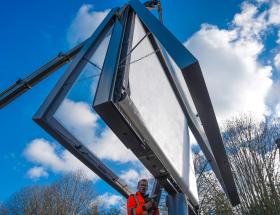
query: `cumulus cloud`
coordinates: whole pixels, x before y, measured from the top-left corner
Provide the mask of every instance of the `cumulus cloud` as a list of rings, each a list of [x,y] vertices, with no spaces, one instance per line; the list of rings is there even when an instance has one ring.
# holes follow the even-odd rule
[[[277,70],[280,72],[280,53],[279,53],[275,55],[274,60],[274,64]]]
[[[279,44],[280,44],[280,29],[278,32],[278,38],[276,42]]]
[[[47,174],[46,170],[51,170],[57,173],[66,173],[80,171],[84,173],[86,178],[92,180],[96,180],[97,176],[68,151],[64,150],[59,153],[59,151],[54,143],[51,143],[45,139],[39,138],[40,139],[35,139],[30,143],[27,146],[23,153],[26,159],[42,167],[35,167],[28,171],[28,175],[31,177],[39,176],[43,176]]]
[[[139,173],[137,171],[133,169],[129,169],[128,171],[124,172],[120,175],[120,178],[124,180],[129,184],[135,184],[135,181],[136,183],[138,179],[139,181]]]
[[[121,162],[121,163],[125,163],[130,161],[134,161],[133,162],[137,160],[136,156],[128,149],[124,146],[124,145],[112,131],[108,128],[104,130],[99,139],[97,139],[97,143],[90,146],[90,149],[96,153],[96,155],[102,159],[104,159]]]
[[[150,180],[153,178],[150,172],[142,167],[143,168],[137,169],[139,170],[134,169],[130,169],[126,171],[122,171],[122,172],[119,177],[123,180],[131,187],[135,189],[136,189],[137,184],[139,180],[144,178]]]
[[[241,13],[236,14],[232,22],[234,25],[235,30],[237,30],[241,37],[241,38],[245,38],[249,39],[253,36],[259,38],[265,29],[267,28],[268,24],[266,17],[267,12],[259,13],[257,6],[254,5],[246,2],[244,2],[241,6]]]
[[[28,170],[27,174],[29,178],[33,179],[37,179],[43,177],[48,177],[48,174],[43,167],[39,166],[35,166],[37,167],[34,167]]]
[[[122,196],[113,194],[107,192],[102,195],[98,196],[97,198],[93,200],[92,204],[94,205],[96,204],[100,206],[100,205],[106,209],[116,206],[120,206],[120,204],[124,201]]]
[[[105,159],[114,161],[123,162],[135,161],[136,159],[133,153],[124,146],[121,142],[109,128],[101,129],[101,133],[99,136],[97,130],[99,126],[97,122],[99,118],[97,114],[93,111],[88,103],[84,102],[75,102],[69,99],[65,99],[55,115],[56,119],[57,119],[77,138],[84,144],[96,155],[101,159]]]
[[[81,6],[68,30],[67,35],[67,39],[70,45],[75,45],[81,42],[90,36],[95,30],[108,13],[109,11],[110,10],[98,11],[94,11],[94,6],[89,4],[85,4]]]
[[[276,105],[275,112],[276,117],[280,117],[280,103]]]
[[[55,149],[55,145],[51,144],[47,140],[43,139],[34,139],[27,147],[24,152],[24,156],[29,160],[35,163],[39,163],[46,164],[55,170],[58,170],[63,169],[63,163],[60,158],[56,155]]]
[[[97,126],[97,122],[98,116],[92,112],[90,107],[88,103],[84,102],[76,102],[69,99],[65,99],[62,103],[57,111],[54,115],[56,119],[58,119],[62,125],[75,136],[79,138],[79,140],[88,145],[95,141],[95,134],[94,132]]]
[[[268,11],[268,17],[269,15],[268,20],[269,24],[278,25],[280,25],[280,15],[279,17],[280,11],[280,1],[276,1],[278,0],[274,1],[273,1],[271,6],[269,10]]]
[[[185,44],[189,50],[199,59],[203,72],[204,76],[213,104],[216,113],[219,120],[223,120],[244,112],[253,112],[260,116],[266,113],[268,108],[266,105],[266,97],[271,87],[273,82],[271,77],[272,67],[268,65],[261,64],[257,59],[264,49],[264,45],[262,40],[262,36],[266,31],[269,25],[266,15],[267,11],[261,12],[254,4],[242,3],[241,12],[235,15],[230,29],[221,29],[216,26],[207,24],[203,24],[200,30],[193,35]]]

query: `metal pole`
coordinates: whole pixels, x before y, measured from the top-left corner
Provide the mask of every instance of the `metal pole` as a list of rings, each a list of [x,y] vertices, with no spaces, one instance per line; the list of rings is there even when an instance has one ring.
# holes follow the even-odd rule
[[[151,196],[156,195],[157,195],[156,201],[158,206],[160,200],[161,194],[161,186],[158,180],[156,178],[155,181],[153,185],[152,191],[151,192]]]
[[[185,196],[183,193],[178,193],[174,195],[168,195],[167,197],[168,215],[189,215],[188,210],[188,205],[186,201]]]

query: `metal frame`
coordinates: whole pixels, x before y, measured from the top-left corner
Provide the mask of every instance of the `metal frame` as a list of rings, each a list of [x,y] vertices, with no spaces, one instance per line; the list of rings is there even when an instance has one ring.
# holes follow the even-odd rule
[[[186,196],[182,193],[178,193],[174,195],[169,195],[167,196],[168,214],[171,215],[190,215],[191,213],[195,213],[190,210],[186,200]]]
[[[210,98],[203,77],[199,64],[196,58],[137,0],[131,0],[128,4],[133,10],[139,17],[146,30],[152,33],[149,37],[155,50],[159,47],[159,42],[181,70],[202,123],[203,129],[192,112],[181,88],[174,76],[174,72],[165,52],[156,52],[161,63],[180,104],[188,120],[189,125],[218,179],[233,205],[237,205],[240,201],[230,168],[228,160]],[[129,46],[122,46],[122,52],[115,52],[114,55],[108,55],[106,58],[93,105],[96,111],[127,147],[131,149],[138,158],[155,177],[167,191],[170,195],[182,191],[189,196],[191,203],[197,206],[198,202],[190,195],[188,188],[177,174],[153,138],[143,123],[135,106],[129,97],[129,88],[127,80],[129,73],[129,58],[126,59],[126,66],[124,70],[119,67],[119,62],[120,56],[126,56],[129,52]],[[131,36],[131,29],[127,28],[123,41]],[[134,18],[131,14],[128,19]]]
[[[57,84],[33,118],[37,123],[53,136],[68,150],[81,161],[125,197],[128,197],[131,193],[129,187],[121,181],[119,177],[113,172],[78,140],[61,125],[53,116],[61,103],[62,103],[65,97],[72,86],[66,83],[74,83],[85,66],[88,62],[84,59],[89,59],[93,54],[101,41],[112,26],[113,29],[108,49],[109,54],[113,49],[112,44],[115,45],[115,43],[123,33],[122,24],[119,20],[119,8],[113,8],[111,11],[93,34],[85,43],[78,54],[74,59],[72,63]]]

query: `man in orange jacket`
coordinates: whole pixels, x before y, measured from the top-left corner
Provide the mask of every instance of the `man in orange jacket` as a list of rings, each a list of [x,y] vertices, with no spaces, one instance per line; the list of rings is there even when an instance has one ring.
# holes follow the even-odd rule
[[[159,211],[156,204],[155,200],[151,199],[148,199],[146,194],[148,187],[148,180],[146,179],[141,179],[138,183],[137,187],[138,191],[137,190],[136,194],[130,195],[127,201],[127,209],[128,215],[159,215]]]

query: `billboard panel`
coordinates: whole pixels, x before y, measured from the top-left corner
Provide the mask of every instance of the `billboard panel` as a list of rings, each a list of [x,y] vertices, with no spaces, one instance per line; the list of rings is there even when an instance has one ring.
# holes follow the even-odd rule
[[[154,139],[157,147],[161,150],[182,181],[188,189],[192,196],[198,200],[197,189],[194,172],[189,140],[187,119],[181,107],[158,58],[154,50],[148,37],[146,37],[134,50],[131,54],[131,62],[129,76],[130,98],[136,107],[145,125]],[[136,16],[134,33],[133,38],[133,47],[143,38],[146,33],[138,17]],[[191,182],[193,186],[189,186]],[[142,57],[147,56],[149,57],[142,58]]]

